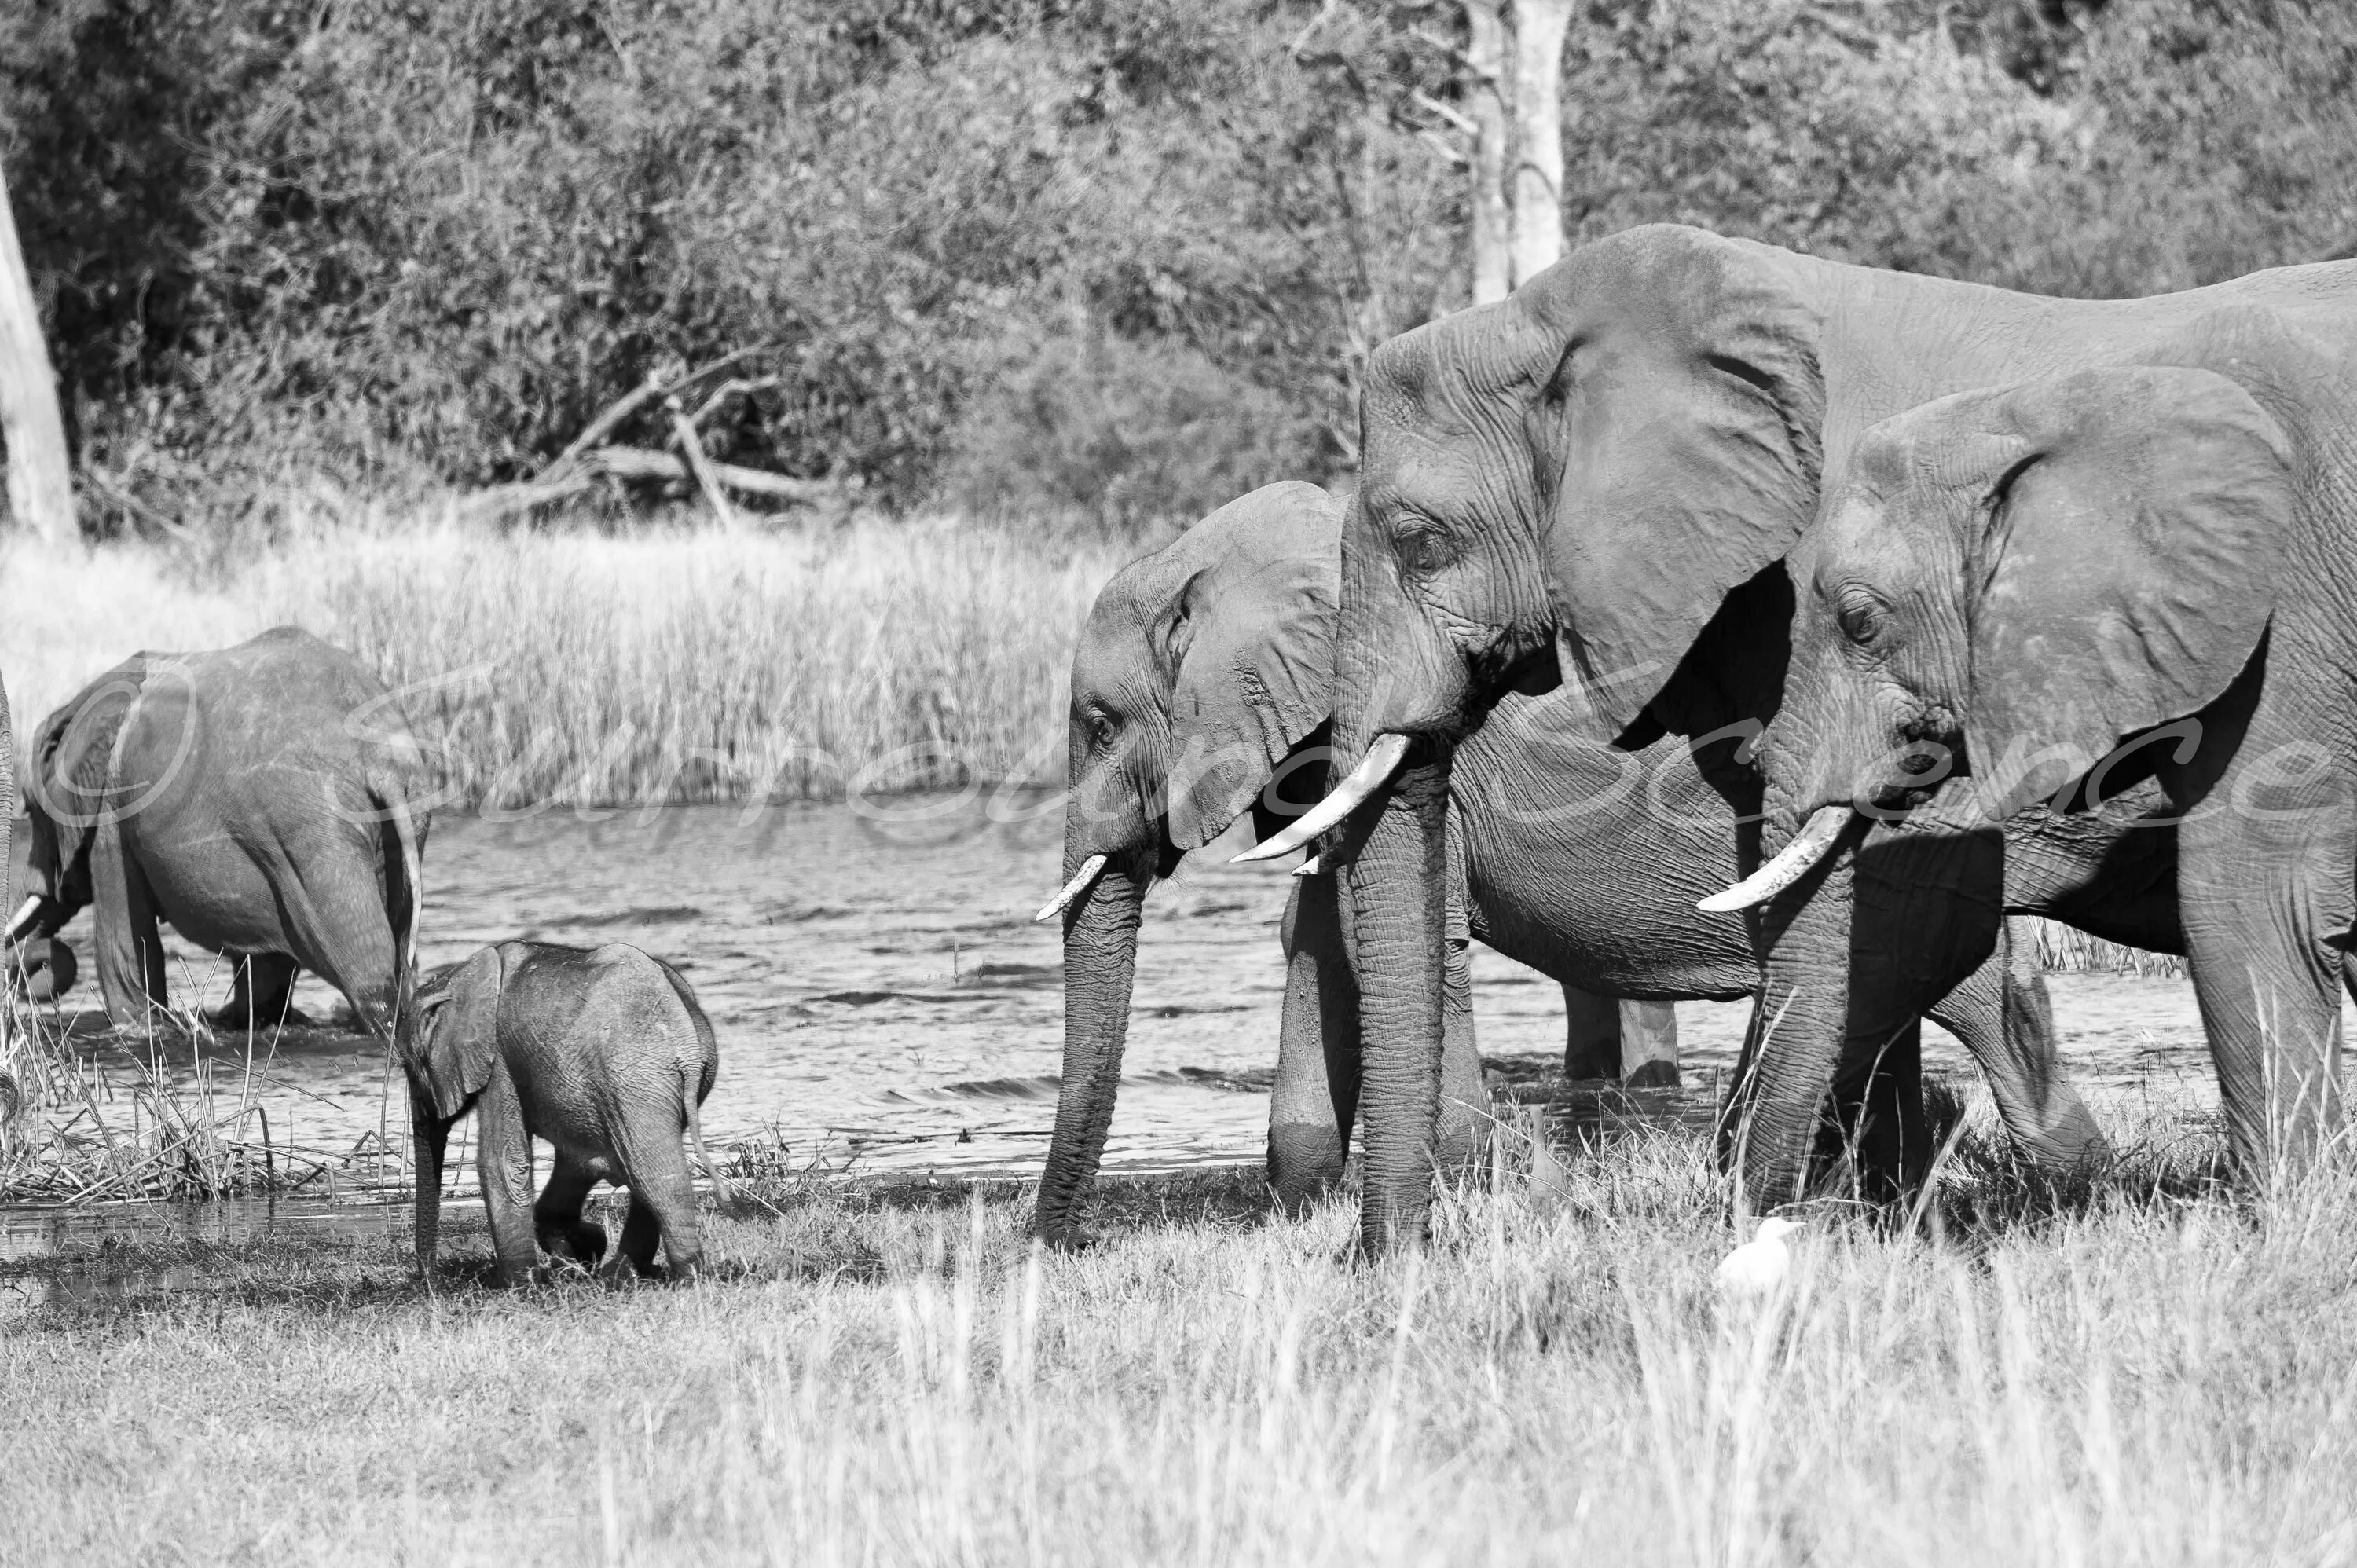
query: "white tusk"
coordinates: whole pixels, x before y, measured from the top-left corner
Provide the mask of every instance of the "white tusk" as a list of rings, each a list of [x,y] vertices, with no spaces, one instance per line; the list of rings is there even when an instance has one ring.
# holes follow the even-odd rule
[[[1048,921],[1060,915],[1088,890],[1105,866],[1108,856],[1100,853],[1087,858],[1075,875],[1052,901],[1041,908],[1035,917],[1035,923]]]
[[[1291,875],[1296,877],[1304,877],[1318,875],[1321,870],[1321,856],[1313,854],[1304,861]]]
[[[1768,863],[1731,887],[1698,901],[1697,908],[1705,912],[1730,912],[1749,908],[1770,900],[1800,880],[1831,848],[1850,820],[1854,809],[1846,805],[1829,805],[1817,809],[1799,833]]]
[[[8,922],[4,932],[0,932],[0,941],[15,941],[20,933],[35,920],[44,902],[43,896],[32,893],[27,898]]]
[[[1403,763],[1411,741],[1408,736],[1388,732],[1379,736],[1360,764],[1342,782],[1284,831],[1232,859],[1237,864],[1272,859],[1297,850],[1346,818],[1386,784]]]

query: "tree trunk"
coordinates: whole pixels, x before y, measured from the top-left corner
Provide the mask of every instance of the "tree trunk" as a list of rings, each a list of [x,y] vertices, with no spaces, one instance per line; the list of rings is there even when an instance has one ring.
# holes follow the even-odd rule
[[[1516,151],[1512,183],[1512,285],[1517,287],[1562,257],[1564,247],[1561,199],[1564,168],[1561,88],[1563,57],[1572,12],[1572,0],[1516,0],[1513,88]]]
[[[1511,216],[1506,188],[1510,111],[1507,75],[1507,48],[1501,0],[1463,0],[1469,30],[1469,61],[1473,78],[1468,92],[1469,109],[1476,128],[1472,156],[1472,298],[1476,306],[1504,299],[1512,287]]]
[[[67,448],[54,375],[41,333],[37,306],[8,200],[4,173],[0,173],[0,445],[5,445],[7,461],[6,499],[15,521],[51,543],[76,536],[77,527]]]

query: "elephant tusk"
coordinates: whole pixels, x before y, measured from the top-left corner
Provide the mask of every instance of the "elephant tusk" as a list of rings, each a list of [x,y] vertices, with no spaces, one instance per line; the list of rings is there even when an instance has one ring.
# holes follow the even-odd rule
[[[1705,912],[1732,912],[1767,902],[1796,883],[1828,853],[1850,820],[1854,809],[1846,805],[1828,805],[1818,809],[1795,837],[1768,863],[1740,882],[1721,892],[1698,901],[1697,908]]]
[[[1349,816],[1386,784],[1402,765],[1411,742],[1409,736],[1395,732],[1380,735],[1357,768],[1329,793],[1282,832],[1232,859],[1236,863],[1257,862],[1275,858],[1300,848]]]
[[[23,930],[35,922],[45,901],[42,894],[30,894],[7,923],[4,932],[0,932],[0,942],[14,942]]]
[[[1045,922],[1060,915],[1087,891],[1104,868],[1108,858],[1104,854],[1090,855],[1055,898],[1040,909],[1035,917],[1035,923]]]
[[[1311,854],[1291,875],[1297,877],[1304,877],[1318,875],[1322,871],[1320,855]]]

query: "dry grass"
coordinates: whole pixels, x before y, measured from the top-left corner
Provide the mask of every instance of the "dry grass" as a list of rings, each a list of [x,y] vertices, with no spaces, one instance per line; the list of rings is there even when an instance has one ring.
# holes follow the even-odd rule
[[[1061,553],[996,532],[924,522],[780,534],[687,530],[615,537],[579,532],[487,534],[340,516],[213,572],[171,551],[126,544],[48,554],[18,543],[5,564],[14,614],[0,629],[0,666],[24,727],[134,650],[216,648],[291,620],[355,651],[403,695],[411,722],[441,759],[451,802],[502,808],[814,797],[1060,775],[1067,671],[1073,639],[1094,594],[1127,553],[1109,547]]]
[[[2147,1156],[2082,1185],[2065,1203],[2022,1201],[2002,1174],[1956,1175],[1979,1219],[1929,1240],[1825,1216],[1806,1232],[1796,1288],[1781,1306],[1755,1315],[1715,1301],[1708,1271],[1729,1243],[1700,1140],[1666,1133],[1567,1161],[1547,1190],[1518,1178],[1452,1198],[1427,1259],[1369,1271],[1338,1263],[1351,1215],[1330,1206],[1302,1225],[1266,1221],[1249,1181],[1217,1176],[1130,1187],[1116,1197],[1105,1244],[1079,1259],[1032,1256],[1019,1236],[1020,1193],[912,1207],[855,1193],[787,1200],[782,1214],[716,1224],[725,1279],[683,1291],[562,1286],[507,1296],[468,1284],[481,1258],[454,1268],[437,1301],[405,1283],[397,1241],[206,1251],[213,1290],[49,1306],[0,1339],[0,1381],[13,1395],[0,1455],[16,1502],[0,1515],[0,1561],[933,1563],[2331,1563],[2357,1550],[2357,1320],[2342,1309],[2357,1240],[2349,1182],[2336,1176],[2259,1216],[2198,1194],[2201,1150]]]

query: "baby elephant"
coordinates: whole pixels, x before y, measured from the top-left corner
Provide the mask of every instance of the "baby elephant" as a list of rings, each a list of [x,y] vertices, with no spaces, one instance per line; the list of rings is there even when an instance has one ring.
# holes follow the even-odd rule
[[[417,1176],[414,1239],[421,1273],[431,1282],[446,1145],[450,1126],[470,1108],[479,1111],[479,1168],[501,1283],[513,1285],[533,1276],[540,1251],[593,1265],[607,1249],[604,1229],[581,1218],[586,1195],[600,1179],[628,1186],[632,1197],[619,1251],[640,1274],[650,1272],[659,1239],[674,1281],[696,1271],[702,1251],[697,1205],[682,1132],[694,1137],[698,1159],[718,1185],[701,1135],[698,1109],[715,1081],[718,1059],[712,1028],[688,984],[673,968],[627,944],[589,950],[513,940],[484,949],[462,964],[431,976],[403,1011],[398,1036],[409,1084]],[[533,1192],[532,1136],[554,1145],[554,1170],[535,1204]]]

